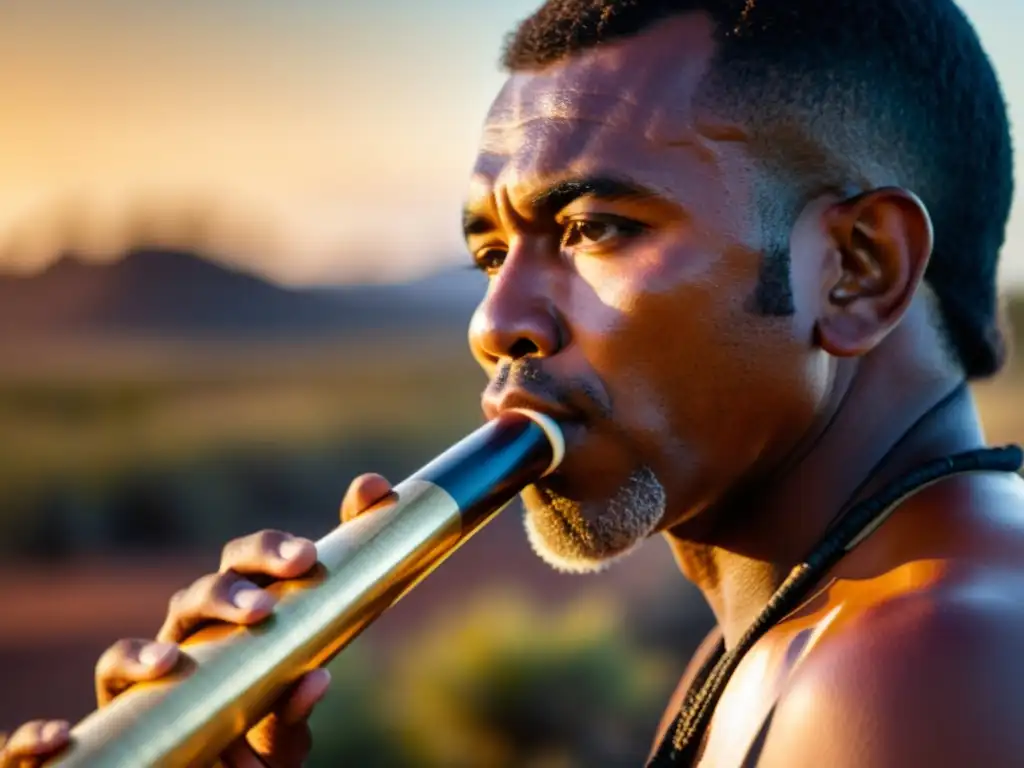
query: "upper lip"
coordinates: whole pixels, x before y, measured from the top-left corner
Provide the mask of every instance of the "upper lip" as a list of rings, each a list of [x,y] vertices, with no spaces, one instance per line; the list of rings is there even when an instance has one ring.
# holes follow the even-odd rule
[[[580,419],[580,415],[556,403],[536,396],[523,389],[510,388],[494,396],[485,393],[482,399],[482,408],[487,419],[493,419],[503,412],[513,409],[526,409],[533,410],[562,422]]]

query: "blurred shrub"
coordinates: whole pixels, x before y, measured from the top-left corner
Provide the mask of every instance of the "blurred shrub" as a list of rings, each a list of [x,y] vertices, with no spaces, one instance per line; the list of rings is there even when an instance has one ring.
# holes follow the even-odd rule
[[[454,615],[440,616],[421,634],[408,638],[386,668],[348,650],[334,662],[334,693],[321,705],[314,720],[315,754],[311,766],[421,766],[425,768],[559,768],[642,764],[671,674],[657,658],[648,658],[627,638],[620,616],[609,601],[587,601],[561,613],[543,612],[518,595],[492,593]]]
[[[393,728],[393,716],[388,712],[383,694],[386,690],[385,667],[361,641],[357,640],[347,648],[329,665],[332,675],[331,691],[317,707],[309,722],[315,739],[313,751],[307,763],[308,768],[413,768],[416,764]]]
[[[664,582],[645,590],[645,599],[632,599],[626,606],[629,638],[646,652],[671,661],[677,678],[683,672],[697,646],[702,642],[714,625],[714,617],[699,590],[677,572],[670,572]]]

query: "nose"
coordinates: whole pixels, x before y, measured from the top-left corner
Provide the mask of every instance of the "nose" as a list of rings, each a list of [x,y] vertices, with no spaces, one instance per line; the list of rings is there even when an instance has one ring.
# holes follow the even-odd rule
[[[509,256],[498,275],[492,279],[486,296],[475,312],[470,327],[470,344],[476,358],[485,368],[493,366],[504,360],[516,360],[528,357],[547,357],[558,353],[565,343],[566,333],[549,287],[550,281],[542,270],[530,269],[527,264],[517,263]]]

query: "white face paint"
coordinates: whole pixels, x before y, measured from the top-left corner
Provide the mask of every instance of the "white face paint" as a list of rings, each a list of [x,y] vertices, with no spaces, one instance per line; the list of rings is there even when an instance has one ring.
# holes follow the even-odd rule
[[[614,495],[605,502],[579,502],[559,495],[548,489],[532,487],[523,492],[526,532],[531,545],[538,556],[558,571],[574,573],[589,573],[601,571],[634,551],[646,539],[653,534],[665,513],[666,492],[651,469],[641,468],[633,473]]]

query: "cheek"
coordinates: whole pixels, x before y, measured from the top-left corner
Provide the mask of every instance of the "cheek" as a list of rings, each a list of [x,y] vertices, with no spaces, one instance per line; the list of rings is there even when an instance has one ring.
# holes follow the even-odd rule
[[[573,297],[575,339],[586,359],[601,378],[612,397],[616,418],[634,434],[643,433],[661,443],[678,430],[680,412],[688,402],[703,412],[716,403],[710,397],[721,382],[735,380],[735,373],[723,371],[724,365],[736,362],[728,350],[737,348],[743,333],[735,320],[737,302],[721,286],[741,286],[748,279],[709,256],[680,249],[651,248],[636,252],[621,260],[589,258],[577,259],[577,285]]]
[[[790,236],[789,247],[791,265],[790,282],[794,304],[797,331],[809,345],[814,344],[817,319],[825,309],[828,298],[841,275],[840,257],[830,240],[818,211],[818,206],[809,206],[796,223]]]
[[[587,298],[586,321],[577,326],[578,342],[586,358],[610,391],[617,420],[651,461],[668,461],[676,472],[683,464],[714,474],[713,464],[746,464],[769,451],[771,444],[789,442],[813,418],[828,382],[827,368],[820,356],[812,354],[796,318],[768,318],[753,314],[749,302],[757,281],[759,255],[738,252],[714,257],[695,253],[642,254],[620,268],[609,264],[590,266],[590,279],[582,279],[578,299]],[[581,278],[588,278],[587,265],[577,266]]]

